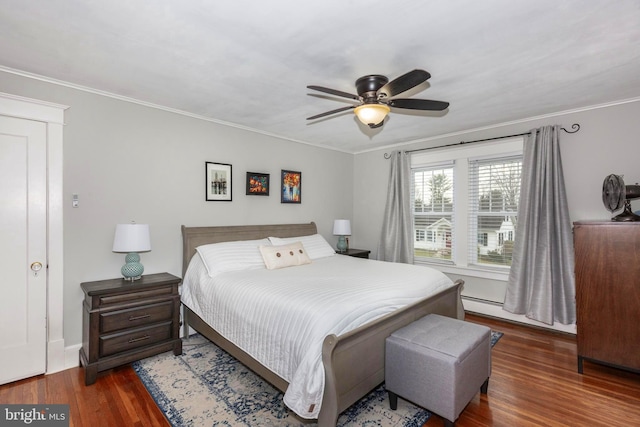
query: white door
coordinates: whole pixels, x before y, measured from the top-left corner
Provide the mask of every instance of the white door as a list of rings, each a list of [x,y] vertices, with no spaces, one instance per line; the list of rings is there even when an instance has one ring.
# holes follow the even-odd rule
[[[47,223],[47,191],[46,176],[47,125],[42,122],[0,116],[0,261],[2,276],[0,283],[0,384],[44,373],[46,368],[47,255],[46,251]]]

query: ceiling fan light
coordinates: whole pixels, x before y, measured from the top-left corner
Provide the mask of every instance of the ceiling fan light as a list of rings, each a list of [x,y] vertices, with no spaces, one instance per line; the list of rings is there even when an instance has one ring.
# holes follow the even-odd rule
[[[355,108],[354,112],[358,118],[363,124],[368,125],[376,125],[382,122],[390,111],[390,109],[387,105],[381,104],[364,104]]]

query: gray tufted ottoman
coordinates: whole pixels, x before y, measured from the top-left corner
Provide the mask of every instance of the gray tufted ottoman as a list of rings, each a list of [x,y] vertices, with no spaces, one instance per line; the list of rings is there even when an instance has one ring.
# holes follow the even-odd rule
[[[462,411],[479,390],[486,395],[491,368],[491,333],[490,328],[435,314],[430,314],[396,331],[386,339],[385,378],[391,409],[396,409],[398,395],[443,417],[447,426],[453,426]]]

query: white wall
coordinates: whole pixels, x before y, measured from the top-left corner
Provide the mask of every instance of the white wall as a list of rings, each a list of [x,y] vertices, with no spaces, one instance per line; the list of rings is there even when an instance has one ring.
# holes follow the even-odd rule
[[[334,245],[337,240],[331,233],[334,218],[352,218],[353,187],[343,185],[351,180],[353,155],[316,148],[194,118],[46,82],[0,72],[0,92],[8,93],[71,106],[65,113],[64,144],[64,337],[67,349],[81,344],[82,302],[81,282],[118,277],[125,256],[111,252],[115,224],[132,221],[150,224],[152,251],[141,255],[145,273],[168,272],[181,277],[181,224],[195,226],[303,222],[316,221],[320,232]],[[233,189],[231,202],[206,202],[204,189],[205,161],[232,163]],[[302,204],[280,204],[280,169],[302,171]],[[247,171],[271,173],[271,194],[267,197],[245,195],[245,175]],[[71,208],[72,194],[79,194],[79,208]]]
[[[330,234],[334,218],[352,218],[351,247],[372,250],[372,259],[376,256],[388,183],[389,163],[382,155],[390,149],[352,155],[320,149],[38,80],[0,72],[0,91],[70,106],[65,115],[64,144],[64,332],[66,348],[77,346],[81,343],[82,282],[117,277],[124,256],[110,252],[115,224],[133,220],[151,225],[152,251],[141,255],[146,274],[167,271],[177,275],[181,273],[180,225],[221,225],[317,221],[320,232],[333,244],[337,240]],[[566,127],[580,122],[581,131],[574,135],[562,134],[562,154],[572,220],[609,218],[601,200],[602,181],[609,173],[624,174],[626,183],[640,182],[640,145],[637,140],[640,130],[640,102],[637,101],[526,121],[402,146],[394,149],[412,149],[524,132],[539,126],[558,123]],[[204,202],[204,161],[229,163],[233,165],[233,202]],[[302,205],[281,205],[278,190],[280,169],[302,170]],[[466,277],[465,295],[499,300],[506,283],[494,280]],[[245,196],[244,179],[246,171],[271,173],[272,194],[268,197]],[[79,194],[80,208],[71,208],[71,194]],[[352,179],[353,186],[343,185]],[[640,204],[634,201],[634,211]]]
[[[487,129],[474,131],[393,148],[405,150],[456,143],[478,139],[522,133],[544,125],[559,124],[570,130],[572,123],[580,123],[580,132],[572,135],[561,133],[561,152],[571,220],[607,219],[611,216],[602,203],[602,181],[610,173],[623,174],[626,185],[640,182],[640,101],[628,102],[528,120]],[[356,154],[354,162],[354,192],[356,199],[352,226],[354,233],[354,246],[372,249],[372,258],[376,257],[384,209],[390,162],[382,154],[393,151],[388,149]],[[477,298],[502,301],[506,285],[505,281],[450,275],[452,277],[465,279],[465,295]],[[635,211],[640,208],[640,201],[635,201],[631,205]],[[429,121],[436,119],[425,119],[425,127],[429,126]],[[489,314],[496,315],[496,310],[492,307]],[[514,317],[502,311],[508,319]]]

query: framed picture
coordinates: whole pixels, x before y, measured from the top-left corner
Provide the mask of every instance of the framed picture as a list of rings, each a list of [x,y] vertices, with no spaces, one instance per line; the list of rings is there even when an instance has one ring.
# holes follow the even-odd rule
[[[232,164],[227,164],[210,162],[206,162],[206,201],[232,201]]]
[[[270,175],[265,173],[246,172],[246,195],[258,195],[267,196],[269,195],[270,181]]]
[[[281,170],[281,203],[301,203],[301,172],[297,171]]]

